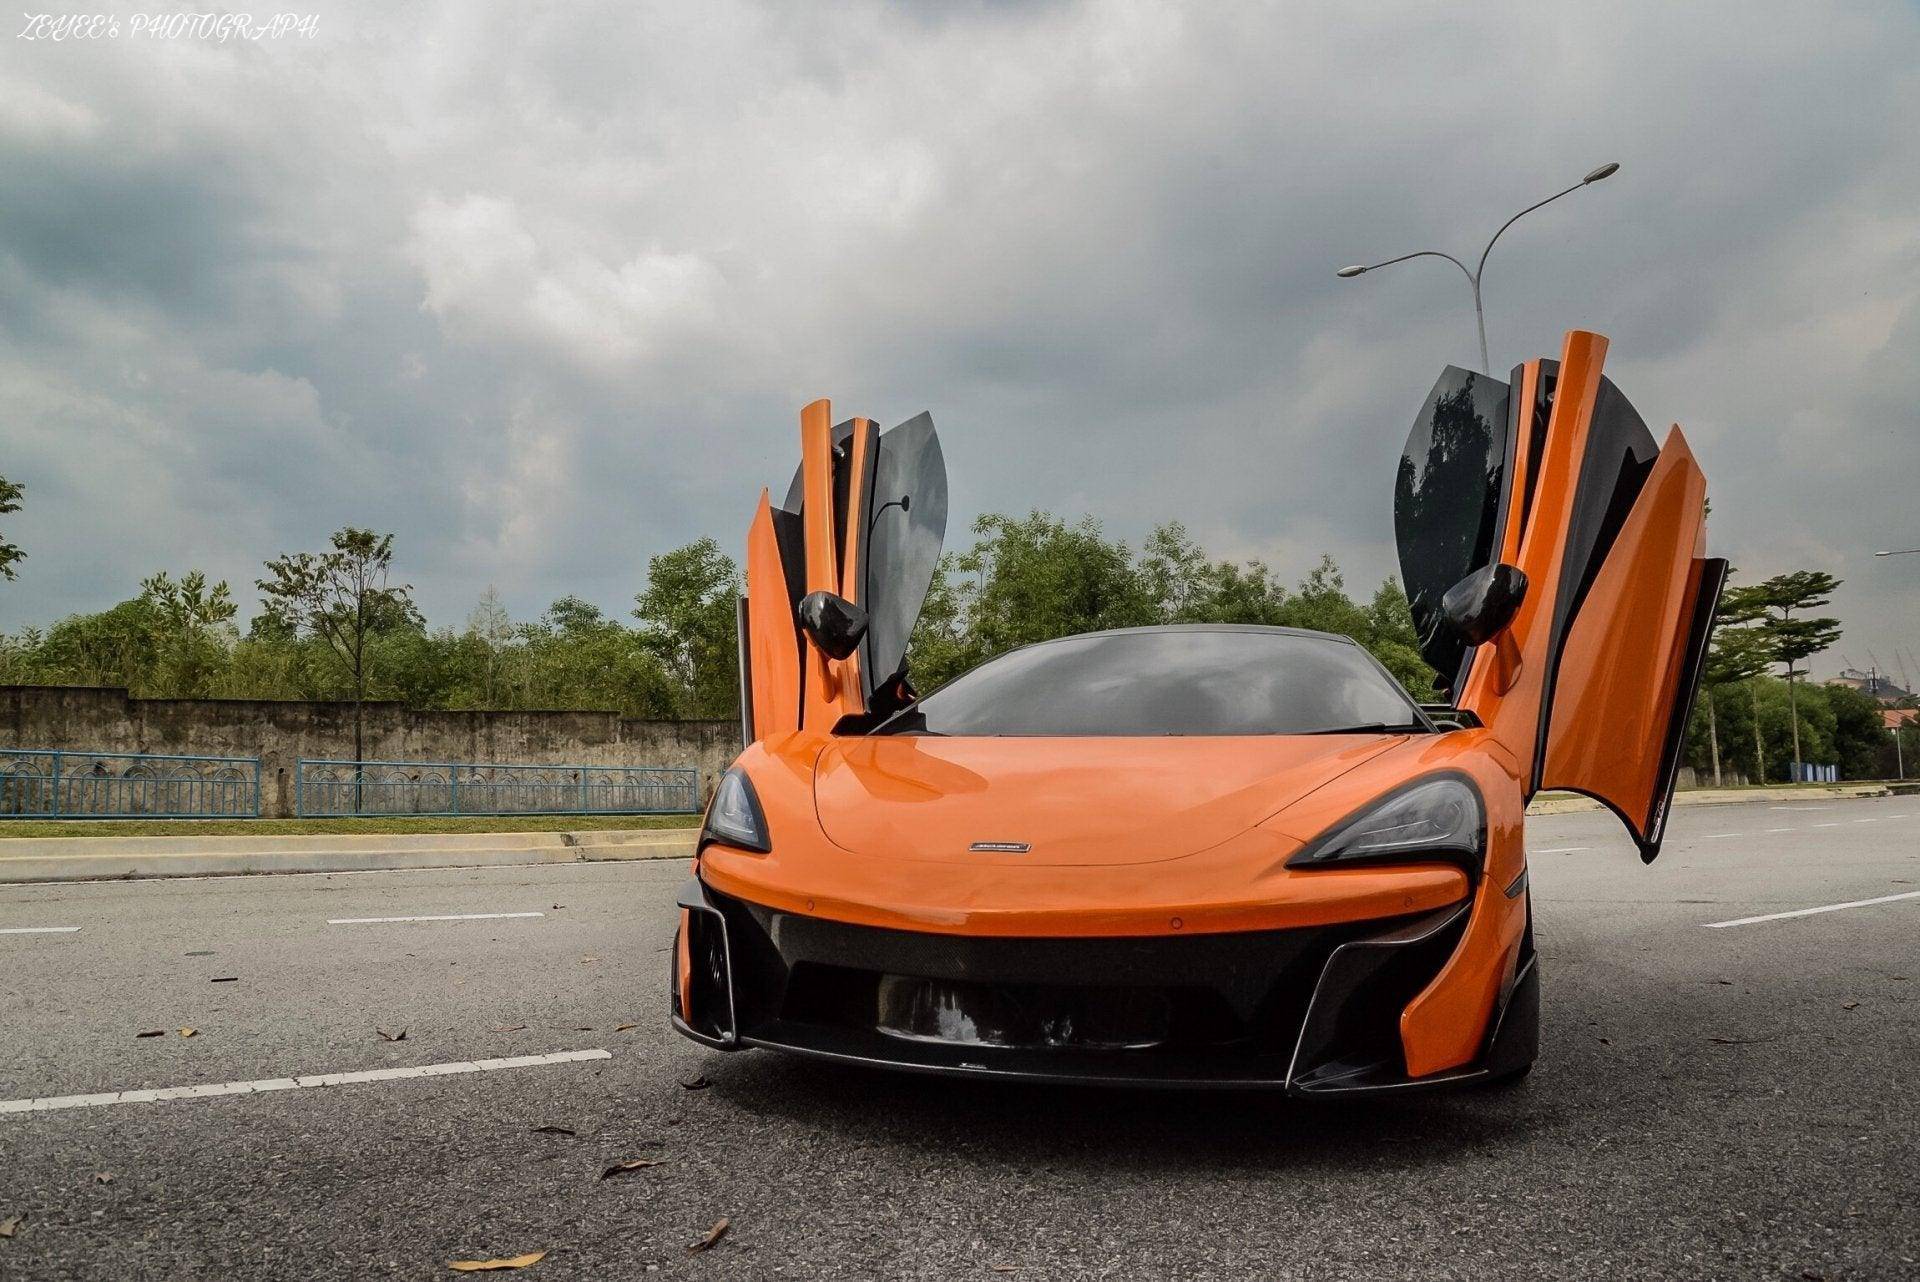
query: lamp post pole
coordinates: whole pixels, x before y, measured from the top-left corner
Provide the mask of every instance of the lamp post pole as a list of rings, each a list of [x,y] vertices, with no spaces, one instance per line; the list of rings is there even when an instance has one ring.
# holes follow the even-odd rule
[[[1504,232],[1522,217],[1568,194],[1609,177],[1620,168],[1619,164],[1610,162],[1591,171],[1579,182],[1520,211],[1503,223],[1486,245],[1475,267],[1470,270],[1461,260],[1441,251],[1418,251],[1368,265],[1355,265],[1342,268],[1335,274],[1341,278],[1354,278],[1371,271],[1419,257],[1436,257],[1446,259],[1460,269],[1468,280],[1472,292],[1477,324],[1482,371],[1490,375],[1491,371],[1482,298],[1482,281],[1486,262],[1493,246]]]
[[[1896,722],[1893,728],[1896,750],[1897,768],[1900,780],[1904,780],[1904,759],[1901,738],[1906,722]],[[1874,557],[1888,557],[1913,554],[1920,554],[1920,548],[1910,549],[1876,551]],[[1900,656],[1896,652],[1896,660]]]

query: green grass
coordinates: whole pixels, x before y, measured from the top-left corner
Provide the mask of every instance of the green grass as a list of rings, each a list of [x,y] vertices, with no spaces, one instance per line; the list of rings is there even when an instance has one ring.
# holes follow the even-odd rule
[[[699,821],[698,815],[558,815],[548,816],[376,817],[332,819],[93,820],[0,820],[0,838],[247,835],[274,836],[341,834],[415,834],[578,831],[695,827]]]

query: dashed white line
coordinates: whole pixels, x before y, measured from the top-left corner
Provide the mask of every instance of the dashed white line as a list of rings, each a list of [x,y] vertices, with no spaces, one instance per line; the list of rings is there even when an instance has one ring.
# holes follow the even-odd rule
[[[1717,833],[1715,834],[1706,834],[1700,839],[1716,839],[1737,837],[1743,835],[1739,833]]]
[[[1873,817],[1860,818],[1852,821],[1856,823],[1861,823],[1876,822],[1881,816],[1871,816]]]
[[[30,927],[0,928],[0,934],[40,934],[73,933],[78,932],[81,928],[77,926],[57,926],[55,927]]]
[[[1590,849],[1585,847],[1567,847],[1565,848],[1550,848],[1538,850],[1529,853],[1533,854],[1572,853],[1586,851]]]
[[[76,1108],[256,1093],[493,1071],[506,1069],[610,1059],[612,1054],[603,1048],[534,1055],[433,1064],[421,1066],[172,1087],[0,1101],[0,1114],[39,1112]]]
[[[1920,891],[1913,891],[1857,901],[1853,901],[1705,924],[1710,928],[1723,928],[1826,913],[1841,910],[1911,899],[1920,898]]]
[[[1771,828],[1762,831],[1767,834],[1783,833],[1795,831],[1795,829],[1788,827],[1783,827],[1779,828]]]
[[[533,918],[544,917],[544,912],[525,912],[460,914],[381,917],[338,919],[328,919],[328,925],[360,924],[379,924],[419,922],[486,920],[513,918]]]
[[[1813,824],[1812,827],[1819,828],[1828,828],[1841,826],[1838,821]]]

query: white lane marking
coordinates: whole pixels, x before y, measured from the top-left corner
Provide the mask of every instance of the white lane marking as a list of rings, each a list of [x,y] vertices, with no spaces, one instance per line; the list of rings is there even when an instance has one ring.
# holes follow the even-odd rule
[[[1872,816],[1874,817],[1860,818],[1852,821],[1856,823],[1876,822],[1881,816]]]
[[[0,1114],[38,1112],[116,1104],[137,1103],[347,1085],[372,1082],[473,1073],[516,1068],[611,1059],[611,1053],[604,1048],[512,1057],[453,1062],[408,1067],[172,1087],[0,1101]]]
[[[1795,831],[1795,829],[1787,827],[1773,828],[1763,830],[1763,832],[1769,834]]]
[[[1700,839],[1716,839],[1737,837],[1743,835],[1739,833],[1717,833],[1715,834],[1706,834]]]
[[[59,926],[57,927],[34,927],[0,928],[0,934],[36,934],[69,933],[78,932],[81,928],[77,926]]]
[[[1722,928],[1813,915],[1916,898],[1920,898],[1920,890],[1895,894],[1857,901],[1851,901],[1796,910],[1704,924],[1710,928]]]
[[[1591,849],[1584,847],[1569,847],[1565,848],[1548,848],[1530,852],[1536,854],[1569,853],[1585,851]]]
[[[1827,828],[1840,826],[1839,820],[1831,822],[1817,823],[1811,826],[1817,828]]]
[[[511,918],[531,918],[544,917],[544,912],[527,912],[458,914],[358,918],[342,919],[329,919],[327,924],[333,925],[354,924],[378,924],[418,922],[483,920]]]

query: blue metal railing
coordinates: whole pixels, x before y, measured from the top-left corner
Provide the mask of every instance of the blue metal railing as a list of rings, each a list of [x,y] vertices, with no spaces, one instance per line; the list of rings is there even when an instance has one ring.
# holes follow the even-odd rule
[[[295,811],[301,817],[374,815],[653,814],[696,813],[701,809],[697,769],[553,765],[533,765],[300,759],[296,764]]]
[[[0,818],[186,818],[253,817],[260,815],[260,759],[177,755],[0,749]]]

